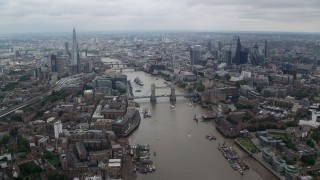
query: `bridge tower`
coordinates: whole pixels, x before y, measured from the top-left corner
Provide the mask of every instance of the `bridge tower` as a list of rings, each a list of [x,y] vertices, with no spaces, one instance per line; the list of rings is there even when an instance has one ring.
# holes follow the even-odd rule
[[[176,101],[175,89],[174,86],[171,86],[171,92],[170,97],[170,101]]]
[[[154,83],[152,84],[151,85],[151,92],[150,101],[152,102],[156,102],[156,87]]]

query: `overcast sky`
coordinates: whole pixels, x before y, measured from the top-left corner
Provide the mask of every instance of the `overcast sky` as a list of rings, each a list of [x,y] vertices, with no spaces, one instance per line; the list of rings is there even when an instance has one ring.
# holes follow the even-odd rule
[[[273,31],[306,32],[320,32],[320,0],[211,0],[0,0],[0,33],[47,32],[66,32],[71,31],[74,25],[79,32],[92,31],[113,31],[120,30],[124,31],[137,30],[187,30],[220,31]]]

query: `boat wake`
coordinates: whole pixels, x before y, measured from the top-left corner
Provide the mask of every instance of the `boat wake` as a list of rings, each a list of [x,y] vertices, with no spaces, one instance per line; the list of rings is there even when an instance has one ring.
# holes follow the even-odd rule
[[[191,133],[188,133],[188,137],[191,138]]]

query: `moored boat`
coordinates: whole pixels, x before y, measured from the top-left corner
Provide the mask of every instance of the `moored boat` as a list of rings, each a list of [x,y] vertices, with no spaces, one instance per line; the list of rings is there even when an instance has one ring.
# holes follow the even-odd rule
[[[135,83],[141,86],[145,85],[144,84],[140,79],[139,77],[136,77],[134,80]]]
[[[210,133],[211,134],[206,135],[206,138],[209,140],[216,140],[216,137],[214,136]]]

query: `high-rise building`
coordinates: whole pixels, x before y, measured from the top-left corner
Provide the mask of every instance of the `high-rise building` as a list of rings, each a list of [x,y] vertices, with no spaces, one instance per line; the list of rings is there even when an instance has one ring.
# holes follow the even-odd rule
[[[268,58],[268,43],[266,38],[265,41],[265,55],[264,53],[265,58]]]
[[[207,43],[207,48],[210,53],[212,50],[212,43],[213,42],[209,41]]]
[[[251,63],[252,65],[256,65],[256,66],[260,64],[261,62],[261,56],[259,50],[259,48],[257,44],[255,44],[252,51],[251,58]]]
[[[58,121],[54,123],[54,132],[55,138],[59,138],[60,133],[62,133],[62,125],[61,121]]]
[[[219,40],[218,42],[218,51],[221,52],[222,50],[222,44]]]
[[[241,45],[239,36],[234,36],[233,39],[231,47],[231,60],[232,64],[240,65],[238,64],[240,64],[241,52]]]
[[[66,54],[70,51],[69,50],[68,42],[65,42],[65,52]]]
[[[71,64],[71,68],[72,74],[78,74],[80,71],[80,59],[79,54],[78,45],[76,37],[76,32],[74,27],[73,32],[73,38],[72,47]]]
[[[224,62],[226,63],[228,67],[230,67],[232,63],[231,58],[231,51],[226,51],[225,54]]]
[[[246,64],[248,61],[248,50],[249,52],[248,48],[244,48],[244,50],[240,52],[240,64]]]
[[[57,59],[56,55],[52,54],[50,57],[51,65],[51,71],[53,72],[57,72],[57,65],[56,61],[57,63]]]
[[[201,45],[194,45],[190,47],[190,55],[191,63],[192,67],[193,65],[197,65],[201,63],[200,60],[201,62]]]
[[[86,63],[85,61],[84,68],[84,72],[87,73],[91,73],[93,70],[93,62],[91,61],[87,61]]]
[[[58,75],[61,75],[66,72],[67,62],[67,57],[65,56],[60,56],[59,58],[59,55],[56,59],[56,73],[57,71]]]

